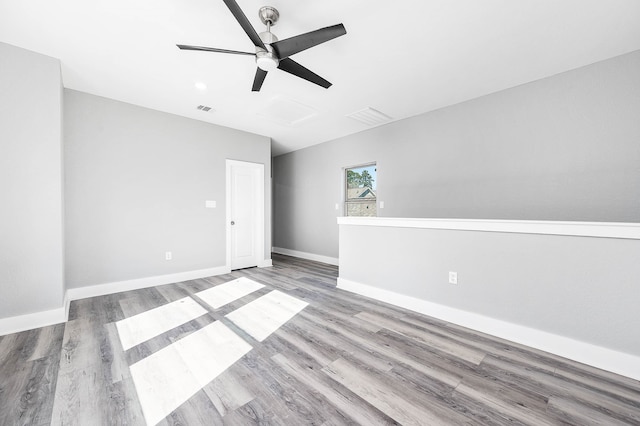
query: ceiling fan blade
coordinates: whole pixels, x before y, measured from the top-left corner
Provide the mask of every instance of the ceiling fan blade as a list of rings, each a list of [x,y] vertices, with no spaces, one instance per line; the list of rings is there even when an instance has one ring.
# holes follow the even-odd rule
[[[182,50],[206,51],[212,52],[223,53],[233,54],[246,55],[255,56],[255,53],[246,52],[231,50],[215,48],[198,46],[182,45],[178,44],[177,47]]]
[[[253,43],[256,46],[266,50],[266,46],[260,38],[258,34],[251,24],[246,16],[242,11],[238,5],[235,0],[223,0],[240,25],[242,27]]]
[[[329,88],[332,84],[318,75],[296,62],[288,58],[280,60],[278,68],[282,70],[316,84],[325,88]]]
[[[256,74],[254,80],[252,91],[256,92],[260,91],[261,88],[267,74],[267,71],[265,71],[259,68],[257,68]]]
[[[294,54],[346,34],[346,30],[343,24],[338,24],[333,26],[323,28],[276,42],[271,44],[279,59],[284,59]]]

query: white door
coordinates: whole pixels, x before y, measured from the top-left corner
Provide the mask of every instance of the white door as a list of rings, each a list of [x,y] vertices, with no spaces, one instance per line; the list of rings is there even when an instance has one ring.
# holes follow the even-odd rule
[[[232,270],[256,266],[261,263],[264,251],[264,165],[260,164],[227,160],[227,262]]]

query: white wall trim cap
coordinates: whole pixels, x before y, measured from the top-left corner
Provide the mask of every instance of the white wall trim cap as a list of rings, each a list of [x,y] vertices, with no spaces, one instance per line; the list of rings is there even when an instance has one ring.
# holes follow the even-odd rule
[[[337,282],[337,288],[388,303],[426,315],[527,346],[548,352],[640,381],[640,357],[535,329],[446,306],[372,286],[352,281],[338,277]]]
[[[396,218],[384,217],[337,217],[338,225],[386,227],[436,229],[495,232],[552,235],[608,238],[629,239],[640,239],[640,223],[551,221],[499,220],[467,219]]]
[[[338,266],[339,262],[338,258],[330,257],[321,255],[283,248],[277,247],[273,247],[272,252],[279,254],[286,255],[319,262],[328,264]]]

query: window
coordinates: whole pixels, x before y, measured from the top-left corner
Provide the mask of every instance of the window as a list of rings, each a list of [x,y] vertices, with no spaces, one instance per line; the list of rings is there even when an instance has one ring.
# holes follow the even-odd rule
[[[375,163],[361,166],[349,168],[345,168],[345,216],[377,216],[376,182],[377,178],[377,168]]]

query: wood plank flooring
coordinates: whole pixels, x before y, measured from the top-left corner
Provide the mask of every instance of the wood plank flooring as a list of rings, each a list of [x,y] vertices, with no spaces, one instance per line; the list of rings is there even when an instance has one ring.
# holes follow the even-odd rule
[[[161,400],[173,401],[172,389],[187,396],[159,412],[159,425],[356,425],[640,425],[640,382],[597,369],[337,289],[337,267],[274,254],[272,268],[238,270],[230,274],[72,302],[67,323],[0,337],[0,425],[146,425],[145,410],[137,389],[141,386],[138,371],[147,364],[155,366],[141,375],[148,381],[168,369],[195,366],[198,384],[187,392],[182,384],[153,389]],[[243,307],[257,300],[256,309],[289,309],[287,314],[263,312],[262,326],[268,327],[272,317],[280,316],[261,342],[252,337],[251,322],[242,319]],[[204,291],[241,277],[259,284],[245,283],[247,290],[220,289],[221,297]],[[185,299],[198,303],[194,314],[172,313],[170,303]],[[151,311],[140,317],[150,332],[137,331],[134,316]],[[163,359],[175,359],[174,366],[162,364]],[[179,355],[186,350],[201,352]],[[171,380],[183,380],[174,373]]]

